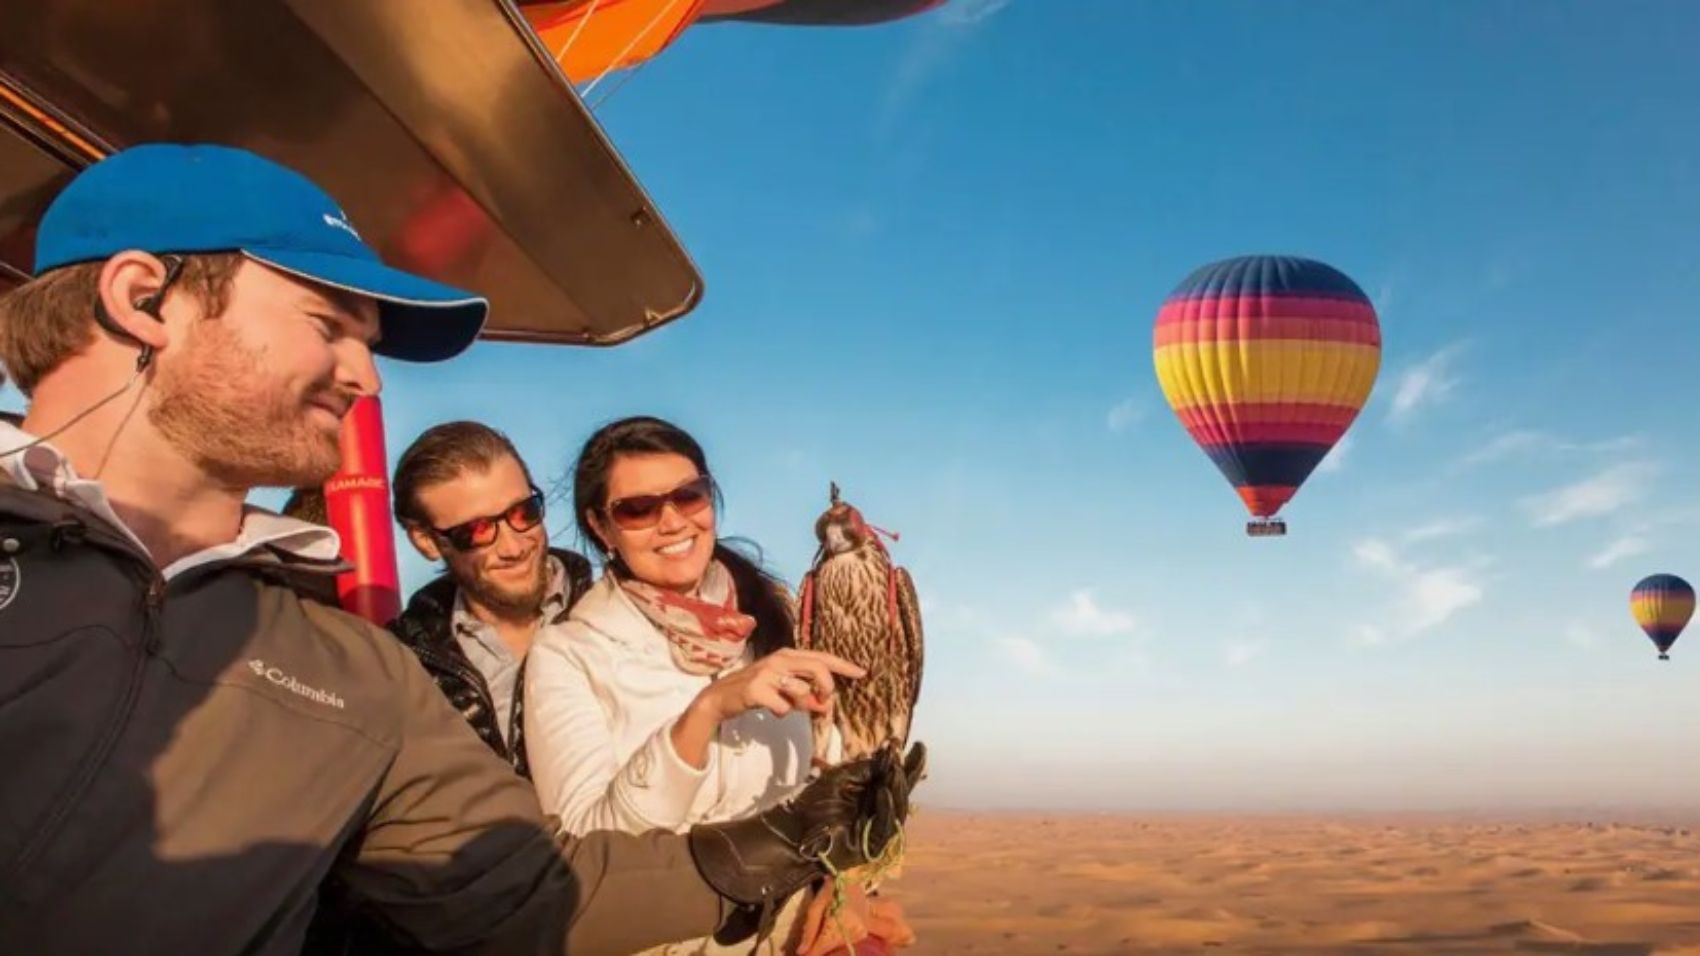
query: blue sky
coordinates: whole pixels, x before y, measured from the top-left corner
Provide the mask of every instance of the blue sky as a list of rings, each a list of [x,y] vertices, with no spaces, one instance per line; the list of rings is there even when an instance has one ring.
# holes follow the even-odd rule
[[[917,733],[934,749],[928,802],[977,807],[1197,808],[1470,807],[1696,803],[1700,766],[1683,756],[1700,713],[1700,646],[1662,663],[1628,616],[1627,590],[1643,574],[1668,570],[1700,582],[1700,332],[1690,317],[1700,297],[1700,68],[1691,56],[1700,7],[1670,2],[1239,0],[955,0],[942,11],[883,28],[827,30],[726,25],[694,29],[600,105],[596,114],[707,276],[707,300],[686,320],[608,351],[484,344],[440,370],[388,366],[386,401],[392,458],[424,426],[451,417],[478,418],[511,432],[538,472],[558,477],[589,430],[619,414],[659,413],[699,435],[727,492],[726,529],[760,542],[774,568],[795,583],[813,554],[812,522],[834,480],[872,521],[903,535],[894,552],[914,572],[926,603],[929,657]],[[1199,263],[1251,251],[1312,255],[1348,272],[1376,299],[1386,339],[1380,383],[1347,440],[1286,509],[1288,537],[1248,540],[1240,502],[1165,406],[1151,369],[1151,324],[1165,294]],[[431,570],[408,554],[404,583],[416,587]]]

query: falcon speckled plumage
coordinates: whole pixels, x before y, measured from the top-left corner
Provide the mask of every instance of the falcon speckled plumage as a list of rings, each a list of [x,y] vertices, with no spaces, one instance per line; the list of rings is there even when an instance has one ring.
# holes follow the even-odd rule
[[[840,679],[830,717],[815,719],[816,766],[823,766],[832,727],[837,727],[842,743],[841,762],[873,754],[888,742],[895,742],[900,751],[908,744],[911,722],[922,682],[923,634],[918,598],[910,573],[894,563],[880,536],[897,537],[868,524],[857,509],[841,500],[837,484],[831,484],[831,506],[816,520],[815,531],[820,547],[811,570],[803,577],[797,641],[798,647],[832,653],[867,669],[867,676],[856,680]]]

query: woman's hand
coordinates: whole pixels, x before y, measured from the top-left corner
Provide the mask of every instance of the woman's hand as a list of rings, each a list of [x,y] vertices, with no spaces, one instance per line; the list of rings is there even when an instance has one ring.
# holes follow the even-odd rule
[[[829,711],[835,688],[834,674],[854,679],[866,676],[865,669],[839,657],[822,652],[786,648],[778,650],[746,667],[716,679],[701,691],[672,728],[670,736],[675,753],[689,765],[700,770],[707,766],[709,745],[722,722],[757,708],[765,708],[782,717],[797,708],[821,715]]]
[[[719,722],[758,708],[765,708],[782,717],[797,707],[815,713],[827,713],[835,688],[834,675],[855,679],[866,676],[866,669],[844,659],[824,652],[786,648],[774,652],[746,667],[721,677],[699,692],[697,701]]]

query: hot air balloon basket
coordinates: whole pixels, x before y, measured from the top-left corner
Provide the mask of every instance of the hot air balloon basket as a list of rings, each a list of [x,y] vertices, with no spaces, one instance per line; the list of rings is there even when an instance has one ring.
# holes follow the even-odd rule
[[[1286,536],[1287,528],[1285,522],[1280,519],[1270,519],[1268,520],[1254,520],[1247,523],[1246,528],[1247,535],[1251,537],[1265,537]]]

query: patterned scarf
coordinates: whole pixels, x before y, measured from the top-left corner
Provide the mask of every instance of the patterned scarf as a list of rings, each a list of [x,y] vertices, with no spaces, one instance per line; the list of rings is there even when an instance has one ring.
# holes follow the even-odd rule
[[[741,657],[748,637],[755,627],[755,618],[738,611],[736,592],[729,571],[718,560],[711,562],[695,595],[687,595],[657,587],[624,575],[616,576],[621,588],[651,623],[667,637],[674,662],[684,672],[700,675],[714,675]]]

